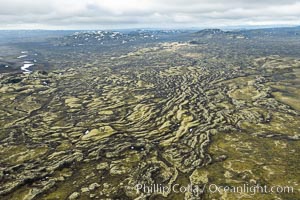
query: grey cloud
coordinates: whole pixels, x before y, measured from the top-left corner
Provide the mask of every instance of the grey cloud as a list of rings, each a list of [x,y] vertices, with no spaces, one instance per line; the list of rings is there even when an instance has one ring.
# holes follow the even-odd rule
[[[209,0],[38,0],[0,0],[0,28],[23,28],[38,27],[47,28],[56,27],[66,29],[78,28],[119,27],[146,27],[150,26],[157,27],[167,26],[172,27],[186,27],[191,26],[196,27],[217,26],[229,26],[259,24],[259,25],[282,24],[300,24],[300,0],[255,0],[251,1],[247,0],[217,0],[213,1]]]

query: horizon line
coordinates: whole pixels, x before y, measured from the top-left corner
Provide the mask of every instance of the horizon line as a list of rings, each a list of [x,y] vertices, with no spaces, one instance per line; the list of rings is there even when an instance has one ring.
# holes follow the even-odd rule
[[[274,28],[293,28],[300,27],[300,25],[289,25],[287,24],[283,25],[280,24],[276,25],[248,25],[228,26],[222,26],[202,27],[177,27],[171,28],[151,27],[142,27],[114,28],[93,28],[79,29],[73,28],[67,29],[47,28],[26,28],[14,29],[15,28],[2,29],[0,26],[0,31],[86,31],[107,30],[194,30],[215,29],[230,29],[234,30],[241,29],[247,30],[248,29],[253,29]]]

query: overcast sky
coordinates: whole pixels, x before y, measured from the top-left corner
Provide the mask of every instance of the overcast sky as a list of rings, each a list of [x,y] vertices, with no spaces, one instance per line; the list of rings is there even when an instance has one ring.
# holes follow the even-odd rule
[[[198,28],[213,27],[236,26],[285,25],[300,25],[300,0],[206,0],[0,0],[0,29],[105,29],[128,28],[189,28],[194,27]]]

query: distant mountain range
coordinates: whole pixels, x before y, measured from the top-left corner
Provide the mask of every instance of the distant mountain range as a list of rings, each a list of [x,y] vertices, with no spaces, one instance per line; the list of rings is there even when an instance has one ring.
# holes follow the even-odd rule
[[[291,27],[271,28],[245,30],[224,31],[220,29],[204,29],[194,33],[194,35],[199,37],[214,38],[218,37],[237,38],[242,39],[261,36],[274,37],[278,36],[283,37],[289,37],[291,36],[300,35],[300,26],[296,26],[298,27]]]
[[[295,27],[264,28],[256,29],[250,29],[230,30],[232,31],[217,29],[204,29],[199,31],[195,30],[164,30],[146,29],[134,30],[104,31],[87,31],[65,30],[0,30],[0,43],[27,42],[33,42],[45,40],[51,38],[55,38],[50,40],[56,45],[61,46],[73,46],[96,45],[116,45],[139,42],[163,40],[169,38],[180,36],[208,38],[218,38],[239,39],[243,39],[259,37],[291,37],[300,35],[300,25]]]
[[[131,43],[136,42],[151,41],[155,41],[171,35],[181,34],[185,31],[171,30],[137,30],[126,33],[117,31],[84,31],[76,32],[68,36],[63,37],[58,39],[57,45],[62,46],[74,46],[95,45],[115,45]]]

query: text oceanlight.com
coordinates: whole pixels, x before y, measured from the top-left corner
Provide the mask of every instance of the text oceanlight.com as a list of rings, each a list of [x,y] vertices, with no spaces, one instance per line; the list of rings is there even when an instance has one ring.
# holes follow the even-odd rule
[[[183,186],[179,184],[168,185],[158,184],[144,185],[146,184],[137,184],[135,187],[137,193],[146,193],[150,194],[155,193],[160,193],[166,195],[170,193],[184,193],[188,192],[194,194],[199,195],[205,192],[212,193],[245,193],[254,194],[252,195],[259,193],[292,193],[294,192],[294,188],[290,186],[283,186],[251,185],[245,184],[238,186],[228,186],[213,184],[195,185],[191,185]]]

